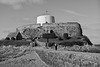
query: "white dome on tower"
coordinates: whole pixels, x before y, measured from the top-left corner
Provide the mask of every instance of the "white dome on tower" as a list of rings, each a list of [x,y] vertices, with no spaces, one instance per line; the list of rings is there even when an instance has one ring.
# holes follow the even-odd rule
[[[38,16],[37,19],[37,24],[41,24],[41,27],[43,23],[55,23],[55,17],[50,15],[40,15],[42,16]]]

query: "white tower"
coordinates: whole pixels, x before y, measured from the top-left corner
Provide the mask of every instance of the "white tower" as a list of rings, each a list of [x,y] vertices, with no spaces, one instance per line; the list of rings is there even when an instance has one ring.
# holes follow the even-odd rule
[[[54,16],[48,15],[40,15],[42,16],[38,16],[37,19],[37,24],[41,24],[41,27],[43,23],[55,23],[55,19]]]

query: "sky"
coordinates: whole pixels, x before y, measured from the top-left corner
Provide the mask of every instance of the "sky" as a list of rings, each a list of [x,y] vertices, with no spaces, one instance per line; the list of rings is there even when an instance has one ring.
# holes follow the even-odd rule
[[[22,25],[32,24],[36,23],[36,17],[38,16],[47,13],[44,11],[48,11],[48,14],[55,16],[56,20],[56,23],[61,22],[77,22],[81,24],[83,31],[83,35],[89,36],[88,37],[92,42],[92,43],[96,44],[100,44],[100,34],[99,36],[100,30],[100,0],[0,0],[0,39],[4,38],[11,32],[15,31],[17,27],[24,26]]]

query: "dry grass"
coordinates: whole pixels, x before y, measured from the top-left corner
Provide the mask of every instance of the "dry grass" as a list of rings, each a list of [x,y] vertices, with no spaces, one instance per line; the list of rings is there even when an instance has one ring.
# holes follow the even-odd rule
[[[28,47],[24,46],[19,47],[7,46],[2,46],[0,49],[0,61],[5,61],[11,58],[16,58],[26,54],[25,52],[29,51],[25,49]]]
[[[81,46],[75,45],[72,47],[65,47],[64,50],[71,51],[83,52],[96,53],[100,53],[100,49],[94,46],[88,46],[90,45]]]
[[[21,58],[20,60],[16,60],[10,61],[9,62],[0,64],[0,67],[37,67],[35,63],[36,60],[35,59],[31,59],[23,58],[25,59]]]
[[[83,52],[85,53],[81,52],[72,52],[75,51],[83,50],[87,50],[89,49],[90,51],[90,48],[93,49],[93,47],[87,46],[82,47],[76,46],[75,46],[68,48],[63,49],[65,50],[59,51],[61,50],[56,51],[51,49],[44,49],[41,47],[42,48],[38,47],[37,48],[39,49],[36,49],[36,47],[32,48],[30,45],[29,47],[25,46],[18,47],[6,46],[7,47],[4,46],[0,48],[0,57],[1,61],[5,61],[10,59],[14,59],[14,60],[6,62],[7,63],[3,63],[1,64],[0,62],[0,67],[38,67],[39,63],[42,63],[40,62],[41,60],[44,62],[49,66],[52,67],[100,67],[100,54],[98,53],[93,53]],[[37,57],[39,59],[36,54],[31,52],[36,52],[40,58],[40,59],[42,59],[37,61]],[[26,55],[30,56],[28,57],[30,58],[27,57],[23,58],[23,56],[27,56]],[[36,59],[31,58],[30,57],[36,57],[34,58]],[[45,67],[47,66],[42,65]],[[15,58],[20,58],[18,59]],[[41,65],[40,67],[42,67]],[[84,49],[81,49],[82,48]]]
[[[38,57],[36,53],[33,48],[33,51],[31,46],[28,47],[24,46],[20,47],[14,47],[10,46],[6,47],[8,46],[1,48],[0,53],[1,53],[0,56],[1,62],[0,63],[0,67],[49,67],[47,65],[42,62],[42,60],[40,60],[39,55]]]
[[[100,58],[99,58],[95,56],[89,55],[88,53],[86,54],[82,54],[68,53],[56,52],[41,50],[36,50],[37,53],[43,61],[51,67],[100,67]]]

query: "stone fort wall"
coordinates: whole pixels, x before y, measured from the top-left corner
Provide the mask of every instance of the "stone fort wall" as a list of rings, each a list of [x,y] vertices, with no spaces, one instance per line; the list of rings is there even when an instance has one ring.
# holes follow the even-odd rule
[[[38,28],[40,31],[40,35],[44,33],[50,33],[51,30],[53,30],[56,34],[57,35],[62,37],[64,33],[68,33],[69,38],[70,37],[77,36],[82,36],[82,30],[81,25],[77,22],[69,22],[65,23],[45,23],[41,26],[40,24],[32,24],[23,26],[18,28],[18,31],[19,29],[22,34],[24,30],[30,28],[30,29],[34,29]],[[33,32],[35,33],[34,30]]]
[[[43,28],[45,31],[46,32],[50,32],[50,30],[52,30],[56,33],[57,33],[61,36],[63,36],[64,33],[68,33],[69,38],[70,37],[77,36],[82,36],[82,29],[80,24],[76,22],[69,22],[65,23],[47,23],[43,24]]]

